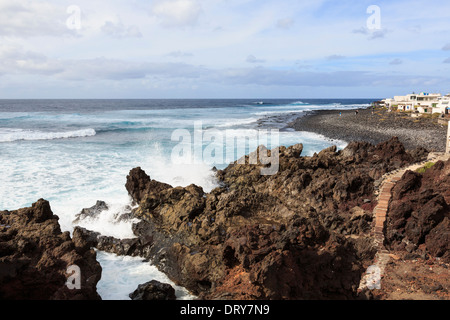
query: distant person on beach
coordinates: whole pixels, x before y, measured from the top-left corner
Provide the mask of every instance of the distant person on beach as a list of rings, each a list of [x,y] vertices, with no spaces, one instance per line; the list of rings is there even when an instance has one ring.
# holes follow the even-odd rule
[[[342,116],[342,112],[340,112],[339,114],[340,118]]]
[[[357,110],[355,110],[355,115],[358,115],[359,111]]]

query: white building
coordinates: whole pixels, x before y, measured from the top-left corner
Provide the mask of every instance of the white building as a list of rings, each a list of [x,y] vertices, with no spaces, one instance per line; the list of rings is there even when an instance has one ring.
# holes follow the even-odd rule
[[[433,109],[433,113],[448,114],[450,113],[450,94],[447,94],[439,99],[439,101],[435,107]]]
[[[431,114],[437,112],[442,113],[439,111],[445,103],[449,101],[450,97],[449,95],[442,97],[440,93],[427,93],[423,92],[419,94],[410,94],[403,96],[396,96],[392,99],[387,99],[383,100],[387,108],[391,109],[395,107],[400,111],[406,111],[424,113]],[[442,102],[442,105],[439,104]]]

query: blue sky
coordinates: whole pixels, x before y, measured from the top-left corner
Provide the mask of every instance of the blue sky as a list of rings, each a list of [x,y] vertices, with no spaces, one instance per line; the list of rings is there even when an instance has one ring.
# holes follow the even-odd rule
[[[0,98],[381,98],[421,91],[450,93],[450,1],[340,1],[313,0],[309,1],[279,0],[114,0],[108,1],[66,0],[0,0]],[[375,5],[379,12],[367,10]]]

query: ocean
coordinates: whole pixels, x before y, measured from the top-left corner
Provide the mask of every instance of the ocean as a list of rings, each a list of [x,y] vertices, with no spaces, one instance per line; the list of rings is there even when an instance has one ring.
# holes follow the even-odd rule
[[[131,203],[125,187],[126,177],[131,169],[140,166],[153,179],[176,186],[199,185],[207,192],[217,187],[212,168],[224,169],[229,163],[252,151],[252,146],[260,145],[259,132],[277,133],[277,139],[270,140],[270,146],[304,144],[304,155],[310,155],[332,145],[343,148],[348,144],[344,141],[333,141],[317,134],[293,131],[286,124],[308,111],[324,109],[353,109],[369,106],[373,99],[277,99],[260,101],[256,99],[240,100],[205,100],[0,100],[0,174],[2,181],[0,188],[0,210],[13,210],[29,206],[41,198],[49,200],[53,211],[59,217],[62,231],[73,231],[75,215],[85,208],[93,206],[97,200],[105,201],[110,209],[97,218],[82,220],[79,225],[106,235],[123,239],[132,237],[131,222],[119,222],[115,219],[118,213],[124,212]],[[120,257],[98,251],[98,259],[103,269],[102,278],[98,284],[98,291],[104,300],[126,300],[131,292],[140,284],[154,279],[173,284],[151,264],[138,258]],[[217,139],[229,133],[238,138],[231,157],[219,156],[216,151],[225,147],[226,139]],[[202,138],[200,152],[188,152],[191,144],[199,134]],[[188,299],[193,298],[185,289],[175,286],[178,299]],[[215,151],[213,161],[206,161],[202,150],[211,149],[212,144]],[[174,161],[174,150],[181,147],[185,161]],[[244,144],[248,148],[237,148],[241,136]],[[208,140],[205,133],[214,133],[215,139]]]

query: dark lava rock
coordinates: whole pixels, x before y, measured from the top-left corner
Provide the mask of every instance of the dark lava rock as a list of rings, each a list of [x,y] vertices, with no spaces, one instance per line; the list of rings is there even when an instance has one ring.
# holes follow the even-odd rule
[[[81,212],[77,214],[73,222],[74,224],[78,224],[84,219],[89,218],[93,219],[98,218],[101,213],[104,211],[110,210],[108,206],[104,201],[97,201],[95,205],[89,208],[84,208]],[[132,209],[130,206],[126,206],[120,212],[112,213],[113,217],[116,222],[133,220]]]
[[[176,300],[175,291],[173,287],[169,284],[161,283],[153,279],[152,281],[139,285],[137,289],[129,295],[132,300]]]
[[[96,285],[101,276],[101,266],[96,260],[96,252],[89,247],[76,247],[77,239],[71,239],[69,232],[61,232],[57,216],[53,215],[49,203],[41,199],[35,203],[29,208],[25,208],[10,212],[6,211],[0,212],[0,299],[11,300],[46,300],[50,299],[63,300],[84,300],[101,299],[96,290]],[[66,285],[70,275],[66,273],[70,266],[78,266],[81,274],[81,289],[69,289]]]
[[[395,186],[392,191],[392,200],[389,207],[388,220],[386,234],[387,245],[393,249],[413,252],[419,248],[424,249],[434,256],[438,257],[442,257],[444,261],[450,262],[450,228],[449,224],[450,214],[450,161],[445,162],[439,161],[424,173],[413,172],[409,171],[405,173],[401,179]]]
[[[97,203],[93,206],[89,208],[83,208],[81,212],[77,214],[75,220],[74,219],[73,223],[77,224],[76,223],[80,222],[80,220],[87,218],[96,218],[101,212],[110,209],[104,201],[97,201]]]
[[[174,282],[183,286],[202,299],[357,299],[357,290],[362,275],[376,253],[370,232],[373,222],[372,210],[377,203],[374,193],[375,183],[386,173],[418,161],[413,153],[409,153],[395,137],[376,146],[364,142],[352,142],[342,151],[330,147],[310,157],[300,156],[304,146],[298,145],[268,150],[261,146],[254,153],[242,158],[247,164],[238,161],[215,173],[221,186],[207,193],[195,185],[175,188],[153,180],[140,168],[132,169],[127,178],[126,188],[138,206],[132,214],[142,220],[132,227],[137,238],[122,240],[94,235],[85,230],[83,235],[102,250],[123,254],[142,256],[150,260]],[[279,153],[279,171],[272,175],[261,175],[261,169],[268,166],[259,161],[255,164],[248,164],[249,157],[260,152]],[[439,221],[439,213],[430,215],[430,226]]]

